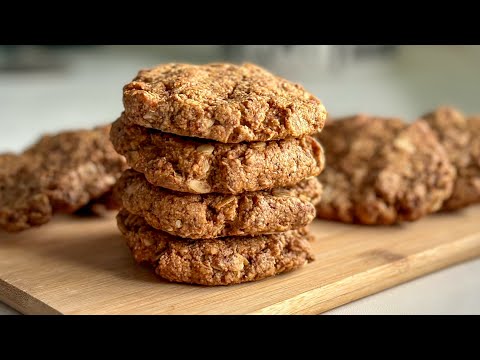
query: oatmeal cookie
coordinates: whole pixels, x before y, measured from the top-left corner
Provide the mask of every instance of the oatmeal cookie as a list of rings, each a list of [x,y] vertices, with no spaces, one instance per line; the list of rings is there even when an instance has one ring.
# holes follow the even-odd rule
[[[258,280],[296,269],[314,260],[309,239],[311,236],[306,229],[294,230],[278,234],[241,237],[231,237],[198,241],[179,238],[150,227],[141,217],[129,213],[123,209],[117,216],[118,227],[125,237],[128,245],[136,261],[140,263],[147,263],[154,267],[157,274],[163,278],[173,282],[189,283],[213,286],[218,285],[228,285]]]
[[[49,221],[53,212],[51,203],[47,195],[42,190],[46,187],[42,183],[42,178],[36,176],[34,169],[39,168],[39,162],[38,157],[33,156],[30,160],[23,156],[14,154],[2,154],[0,157],[0,229],[12,232],[20,231],[35,226],[41,225]]]
[[[457,176],[451,197],[443,204],[443,210],[453,210],[461,208],[480,201],[480,117],[474,117],[468,118],[455,108],[443,106],[438,108],[434,111],[424,115],[422,117],[436,133],[440,142],[445,148],[450,160],[457,170]]]
[[[0,228],[13,232],[22,230],[48,222],[54,212],[73,213],[95,199],[110,191],[126,166],[126,160],[115,151],[109,140],[110,125],[88,130],[68,131],[53,135],[43,136],[40,140],[21,154],[6,154],[0,156]]]
[[[402,120],[359,115],[330,121],[318,137],[325,149],[327,162],[325,171],[318,177],[324,188],[321,201],[317,207],[317,217],[351,223],[376,224],[389,224],[415,220],[439,209],[451,193],[455,176],[455,170],[448,159],[446,152],[437,140],[435,134],[424,121],[419,120],[412,124],[406,124]]]
[[[238,195],[214,194],[193,194],[176,192],[151,185],[142,174],[129,169],[122,175],[115,188],[123,205],[129,212],[143,217],[152,227],[183,238],[200,239],[221,237],[226,236],[255,235],[281,232],[304,227],[315,218],[315,204],[319,202],[321,191],[321,185],[315,177],[305,180],[294,186],[287,188],[277,188],[255,192],[249,192]]]
[[[326,116],[326,110],[320,101],[301,86],[276,76],[253,64],[236,65],[221,63],[201,65],[177,64],[171,63],[140,71],[133,81],[123,87],[123,101],[128,122],[183,136],[204,138],[226,143],[232,143],[275,140],[312,134],[322,129]]]
[[[318,175],[324,167],[323,151],[318,142],[309,136],[297,139],[292,138],[278,141],[226,144],[198,139],[182,137],[135,125],[126,125],[124,115],[113,124],[110,136],[115,149],[126,157],[129,165],[138,172],[142,172],[151,184],[177,191],[203,194],[211,192],[237,194],[249,191],[256,191],[276,187],[291,186],[306,178]]]

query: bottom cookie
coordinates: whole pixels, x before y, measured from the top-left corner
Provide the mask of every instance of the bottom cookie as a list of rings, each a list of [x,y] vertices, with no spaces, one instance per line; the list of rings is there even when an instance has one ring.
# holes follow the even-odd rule
[[[311,250],[310,240],[311,236],[305,228],[278,234],[254,236],[228,237],[220,239],[194,240],[183,239],[155,229],[148,225],[143,218],[122,209],[117,216],[117,223],[120,230],[127,240],[128,245],[136,261],[140,263],[145,262],[153,266],[158,275],[170,281],[213,286],[220,285],[229,285],[258,280],[296,269],[314,260]]]

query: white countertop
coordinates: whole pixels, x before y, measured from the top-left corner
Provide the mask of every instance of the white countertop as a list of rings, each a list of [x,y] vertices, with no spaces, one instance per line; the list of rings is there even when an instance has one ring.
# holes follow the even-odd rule
[[[65,72],[53,73],[0,73],[0,151],[18,151],[35,140],[41,133],[76,127],[85,127],[110,122],[122,112],[121,89],[136,73],[138,69],[159,63],[174,60],[196,62],[207,62],[221,56],[206,47],[194,58],[187,57],[183,48],[162,47],[164,53],[145,51],[143,47],[127,47],[118,48],[104,47],[89,49],[81,49],[64,57],[72,62]],[[332,115],[341,115],[358,112],[403,116],[410,119],[443,103],[456,105],[468,113],[480,113],[480,104],[478,100],[478,85],[480,81],[480,48],[459,47],[455,54],[436,47],[418,47],[403,48],[392,60],[378,60],[353,64],[333,73],[312,69],[312,76],[283,70],[283,75],[292,80],[299,81],[322,100]],[[452,267],[354,302],[329,312],[330,314],[405,313],[413,314],[428,313],[480,313],[480,258],[473,261]],[[0,303],[0,314],[16,313],[11,309]]]

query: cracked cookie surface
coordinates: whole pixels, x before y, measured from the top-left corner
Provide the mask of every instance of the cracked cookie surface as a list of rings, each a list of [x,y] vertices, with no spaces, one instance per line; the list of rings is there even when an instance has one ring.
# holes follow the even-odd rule
[[[408,124],[399,119],[382,118],[363,115],[359,115],[330,121],[319,136],[320,141],[324,147],[327,161],[326,168],[318,178],[324,187],[321,201],[317,206],[317,217],[351,223],[374,224],[392,224],[404,221],[413,221],[427,214],[438,210],[451,193],[455,175],[455,170],[451,164],[445,151],[428,125],[423,120]]]
[[[193,194],[176,192],[151,185],[142,174],[128,169],[116,184],[115,190],[124,207],[131,213],[141,216],[154,228],[185,238],[197,239],[229,236],[254,235],[269,233],[276,233],[304,227],[310,223],[315,217],[315,205],[320,200],[321,190],[321,185],[315,177],[303,181],[294,186],[287,188],[278,188],[262,191],[231,195],[213,193],[209,194]]]
[[[232,143],[275,140],[312,134],[323,128],[327,112],[320,101],[301,86],[276,76],[253,64],[236,65],[223,63],[196,65],[171,63],[140,71],[133,81],[123,87],[123,101],[127,120],[131,123],[183,136],[204,138],[226,143]]]
[[[113,124],[110,137],[116,150],[126,157],[128,164],[137,171],[143,173],[151,184],[177,191],[193,193],[207,193],[211,192],[237,194],[249,191],[256,191],[276,187],[291,186],[306,178],[318,175],[323,168],[325,162],[321,146],[316,140],[309,136],[297,139],[292,138],[278,141],[226,144],[173,135],[135,125],[126,125],[124,115]]]
[[[50,220],[54,212],[72,213],[105,194],[109,192],[126,167],[125,159],[115,151],[109,140],[110,125],[89,130],[67,131],[52,135],[45,135],[36,143],[20,154],[6,154],[0,155],[0,228],[12,232],[24,230],[34,226],[42,225]]]
[[[122,209],[117,216],[118,227],[127,240],[127,244],[137,262],[150,264],[158,275],[170,281],[175,282],[205,285],[229,285],[258,280],[296,269],[313,260],[310,242],[311,236],[306,229],[294,230],[278,234],[241,237],[230,237],[218,239],[192,240],[183,239],[155,229],[150,226],[140,217]]]
[[[438,108],[434,111],[424,115],[422,117],[430,126],[435,132],[440,142],[444,147],[451,162],[456,168],[457,174],[453,191],[451,197],[444,203],[442,208],[446,210],[453,210],[461,208],[480,201],[480,116],[467,118],[464,114],[452,107],[443,106]]]

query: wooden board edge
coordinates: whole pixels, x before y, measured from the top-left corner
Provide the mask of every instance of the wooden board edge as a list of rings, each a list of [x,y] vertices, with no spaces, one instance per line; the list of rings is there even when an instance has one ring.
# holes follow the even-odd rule
[[[250,313],[252,315],[270,315],[295,314],[316,315],[367,296],[371,295],[421,276],[480,256],[480,234],[474,234],[452,243],[444,244],[390,263],[362,272],[333,283],[308,291],[291,298]],[[325,295],[334,290],[342,293],[333,299]],[[359,287],[354,286],[358,283],[369,284]]]
[[[14,309],[24,314],[29,315],[61,315],[62,313],[39,300],[25,292],[6,282],[0,278],[0,300],[8,305]]]

